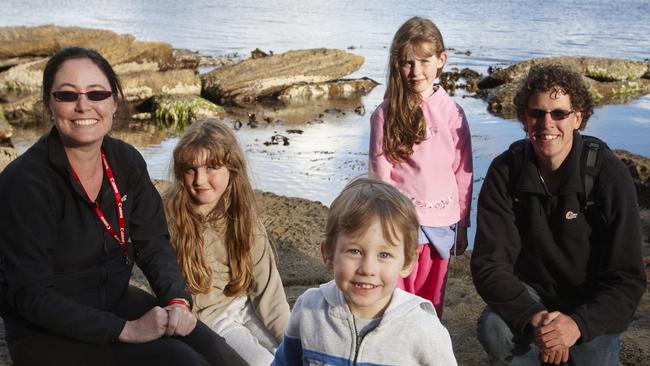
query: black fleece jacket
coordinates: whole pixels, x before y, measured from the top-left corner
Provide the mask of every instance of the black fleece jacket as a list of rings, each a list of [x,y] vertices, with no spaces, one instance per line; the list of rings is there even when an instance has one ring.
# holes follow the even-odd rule
[[[28,336],[31,330],[50,332],[90,343],[102,344],[116,340],[126,322],[111,312],[127,289],[133,264],[126,264],[122,257],[122,250],[99,221],[81,186],[73,177],[58,132],[54,129],[0,173],[0,268],[0,302],[9,341]],[[129,256],[136,259],[162,304],[175,297],[190,299],[170,244],[161,198],[150,181],[143,158],[131,145],[106,136],[102,145],[122,196]],[[101,208],[111,225],[118,231],[116,203],[113,192],[105,176],[98,198]]]
[[[626,329],[645,289],[645,275],[642,261],[639,211],[633,181],[624,164],[608,149],[601,149],[602,164],[594,185],[595,200],[599,205],[593,218],[582,211],[579,196],[583,190],[580,159],[582,150],[582,137],[576,131],[571,152],[560,168],[561,180],[557,192],[549,193],[541,182],[532,148],[529,142],[520,153],[525,155],[519,178],[512,182],[513,156],[508,150],[493,160],[479,195],[477,233],[471,263],[473,280],[478,293],[506,322],[515,334],[523,334],[533,314],[541,310],[560,311],[570,316],[577,324],[581,333],[581,341],[588,341],[602,334],[617,334]],[[522,282],[534,288],[542,298],[543,305],[532,300]]]

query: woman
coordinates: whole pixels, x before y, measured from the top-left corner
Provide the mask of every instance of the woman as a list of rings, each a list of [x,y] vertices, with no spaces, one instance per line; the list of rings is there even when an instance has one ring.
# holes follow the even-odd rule
[[[53,129],[0,174],[0,203],[3,209],[0,215],[0,257],[2,261],[0,281],[0,299],[11,357],[16,365],[39,365],[52,363],[72,365],[119,364],[193,365],[244,364],[225,342],[191,314],[191,302],[168,240],[168,233],[160,197],[151,183],[142,157],[132,146],[108,136],[122,91],[116,75],[106,60],[94,50],[74,47],[61,50],[48,61],[43,74],[43,100],[47,116],[55,123]],[[158,298],[128,285],[134,261],[144,272]]]

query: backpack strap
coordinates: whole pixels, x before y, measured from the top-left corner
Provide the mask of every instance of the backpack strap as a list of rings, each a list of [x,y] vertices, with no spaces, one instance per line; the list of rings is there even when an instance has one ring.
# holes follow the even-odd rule
[[[602,149],[609,149],[603,141],[591,136],[584,135],[582,143],[583,143],[581,162],[581,172],[583,179],[583,191],[580,195],[581,203],[584,210],[587,210],[596,204],[593,194],[594,185],[599,173],[602,160]]]

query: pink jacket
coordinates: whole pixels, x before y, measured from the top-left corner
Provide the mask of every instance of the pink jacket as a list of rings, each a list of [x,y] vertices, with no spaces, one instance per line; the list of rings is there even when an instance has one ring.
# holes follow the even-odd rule
[[[370,145],[369,150],[369,170],[372,175],[395,186],[401,192],[411,199],[416,208],[420,225],[436,227],[450,225],[459,221],[461,226],[468,227],[472,193],[472,154],[469,127],[463,109],[451,99],[442,87],[438,87],[437,91],[423,101],[421,105],[427,128],[427,138],[413,147],[413,153],[402,162],[394,164],[388,161],[383,154],[384,122],[387,102],[380,104],[371,117]]]

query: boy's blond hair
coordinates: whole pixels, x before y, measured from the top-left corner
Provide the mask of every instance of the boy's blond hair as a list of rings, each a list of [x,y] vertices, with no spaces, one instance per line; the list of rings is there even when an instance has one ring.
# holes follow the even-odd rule
[[[417,254],[419,224],[416,212],[411,201],[403,195],[394,187],[377,179],[366,177],[362,177],[349,182],[332,204],[329,211],[326,227],[326,237],[323,248],[325,256],[333,256],[336,246],[338,235],[342,233],[349,236],[355,236],[362,235],[368,228],[374,218],[379,219],[382,229],[382,235],[393,244],[398,232],[402,234],[404,242],[405,267],[409,266],[416,258]]]

